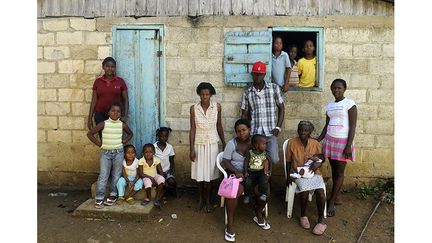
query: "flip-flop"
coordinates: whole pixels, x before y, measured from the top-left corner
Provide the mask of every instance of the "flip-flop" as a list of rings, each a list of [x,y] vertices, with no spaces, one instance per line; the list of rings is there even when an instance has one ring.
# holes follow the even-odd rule
[[[263,223],[259,223],[258,218],[255,216],[253,219],[254,222],[260,227],[265,230],[267,230],[271,228],[270,224],[268,224],[264,219],[264,222]]]
[[[314,227],[313,232],[313,234],[318,235],[322,235],[325,231],[327,227],[327,225],[323,223],[319,223]]]
[[[226,241],[231,242],[235,242],[235,233],[233,234],[228,233],[226,229],[225,230],[225,235],[224,237]]]
[[[145,206],[150,203],[150,199],[149,198],[145,198],[141,203],[141,205]]]
[[[130,204],[134,204],[135,202],[134,198],[132,197],[128,197],[126,200],[127,203]]]
[[[302,228],[306,229],[310,229],[310,224],[307,216],[303,217],[300,217],[299,222],[302,227]]]

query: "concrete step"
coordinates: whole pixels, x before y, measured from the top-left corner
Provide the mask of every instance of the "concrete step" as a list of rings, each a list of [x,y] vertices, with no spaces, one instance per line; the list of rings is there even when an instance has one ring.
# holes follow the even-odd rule
[[[139,191],[134,195],[134,198],[137,200],[143,200],[146,196],[145,190],[143,189]],[[95,198],[97,182],[94,182],[91,187],[91,194],[92,198]],[[152,199],[155,197],[156,193],[156,187],[152,187],[152,189],[151,193]],[[109,187],[109,183],[106,188],[105,194],[107,198],[109,195],[110,190]]]
[[[105,206],[101,209],[94,208],[95,200],[91,198],[83,203],[74,211],[73,216],[79,217],[92,218],[97,218],[110,220],[111,219],[127,219],[136,221],[140,221],[148,218],[150,212],[154,206],[152,202],[145,206],[140,205],[141,200],[136,200],[134,204],[128,204],[127,202],[123,202],[121,205]]]

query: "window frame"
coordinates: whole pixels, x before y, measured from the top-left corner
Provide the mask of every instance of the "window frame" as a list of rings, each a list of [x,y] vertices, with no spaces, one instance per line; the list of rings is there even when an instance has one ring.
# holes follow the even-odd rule
[[[288,27],[274,26],[267,29],[272,33],[272,37],[274,32],[313,32],[317,34],[316,46],[317,66],[316,79],[318,82],[318,87],[307,88],[291,87],[289,88],[288,92],[322,92],[323,88],[324,80],[324,69],[325,59],[324,52],[325,48],[324,41],[324,27]],[[272,41],[273,44],[273,38]]]

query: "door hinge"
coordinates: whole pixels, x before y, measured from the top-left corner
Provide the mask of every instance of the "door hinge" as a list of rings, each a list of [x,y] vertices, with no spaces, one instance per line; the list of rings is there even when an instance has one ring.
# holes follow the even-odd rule
[[[156,51],[156,55],[157,57],[161,57],[162,55],[162,51]]]

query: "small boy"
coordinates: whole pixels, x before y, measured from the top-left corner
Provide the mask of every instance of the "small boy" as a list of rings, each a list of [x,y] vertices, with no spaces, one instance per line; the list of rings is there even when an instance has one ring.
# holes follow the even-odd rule
[[[308,40],[304,42],[303,52],[305,53],[305,57],[301,58],[298,62],[298,71],[300,80],[299,81],[299,87],[306,88],[308,88],[316,86],[316,57],[314,54],[315,49],[313,41],[309,40]]]
[[[267,201],[268,187],[270,173],[269,162],[270,160],[268,154],[267,156],[266,147],[267,140],[264,135],[256,134],[252,137],[252,149],[247,152],[246,157],[244,163],[244,172],[246,179],[246,194],[243,202],[246,204],[250,202],[250,198],[253,194],[253,189],[258,182],[259,185],[259,191],[260,195],[259,199],[263,201]]]
[[[288,86],[289,78],[291,74],[291,65],[289,57],[287,53],[283,51],[282,50],[283,46],[282,42],[282,38],[278,36],[274,38],[273,48],[272,63],[272,77],[273,83],[277,84],[281,89],[284,93],[288,91]]]

